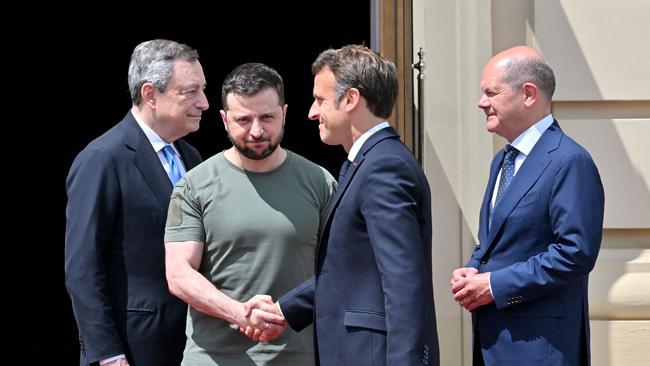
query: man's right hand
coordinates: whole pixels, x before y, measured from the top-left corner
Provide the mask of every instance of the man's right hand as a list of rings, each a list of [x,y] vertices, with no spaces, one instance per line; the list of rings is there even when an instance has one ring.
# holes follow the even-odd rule
[[[454,291],[454,287],[457,283],[458,282],[466,278],[467,277],[474,275],[478,273],[478,270],[475,268],[462,267],[464,268],[459,268],[453,271],[450,283],[452,287],[452,293],[454,293],[458,291],[458,290]]]
[[[254,341],[266,342],[277,338],[284,330],[286,326],[286,321],[282,315],[278,305],[274,303],[272,298],[267,295],[257,295],[244,303],[244,315],[246,319],[246,324],[240,324],[240,331]]]

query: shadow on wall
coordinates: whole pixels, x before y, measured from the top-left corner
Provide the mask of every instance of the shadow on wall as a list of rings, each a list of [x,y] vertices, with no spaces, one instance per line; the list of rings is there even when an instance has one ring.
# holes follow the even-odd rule
[[[456,354],[471,355],[471,349],[460,349],[464,346],[463,339],[463,334],[471,333],[471,319],[468,312],[464,311],[453,299],[449,285],[451,274],[455,269],[467,262],[469,258],[463,255],[462,248],[473,247],[477,244],[461,209],[461,204],[455,194],[451,183],[437,154],[429,134],[424,134],[424,148],[427,176],[432,191],[432,220],[433,224],[432,255],[434,259],[433,277],[438,333],[441,337],[441,365],[453,364],[457,363]],[[461,319],[462,327],[458,328],[458,319]],[[445,258],[437,261],[436,258]]]

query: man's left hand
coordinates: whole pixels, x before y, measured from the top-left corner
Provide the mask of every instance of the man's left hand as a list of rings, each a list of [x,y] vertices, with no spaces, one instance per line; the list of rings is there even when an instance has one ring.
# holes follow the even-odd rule
[[[490,272],[480,273],[467,276],[458,280],[452,284],[452,292],[454,295],[454,300],[467,310],[472,311],[480,306],[488,304],[494,301],[494,299],[490,291]]]

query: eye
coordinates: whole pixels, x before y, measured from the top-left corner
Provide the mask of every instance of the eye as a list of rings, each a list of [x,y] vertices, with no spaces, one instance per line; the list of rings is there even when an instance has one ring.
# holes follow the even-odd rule
[[[265,122],[271,122],[275,120],[275,116],[271,114],[267,114],[269,115],[263,115],[261,119]]]
[[[193,96],[198,93],[199,88],[192,88],[190,89],[186,89],[178,91],[177,92],[178,95],[190,97]]]

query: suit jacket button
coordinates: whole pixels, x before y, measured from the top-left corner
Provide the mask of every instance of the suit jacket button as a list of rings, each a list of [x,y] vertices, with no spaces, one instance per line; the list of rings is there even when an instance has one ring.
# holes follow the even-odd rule
[[[482,264],[487,264],[488,263],[488,259],[483,259],[479,262]]]

